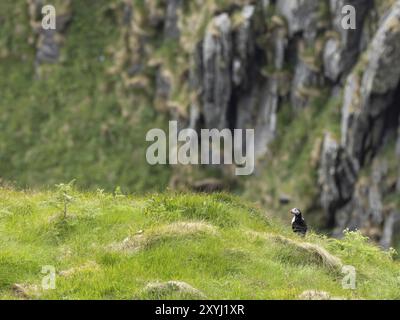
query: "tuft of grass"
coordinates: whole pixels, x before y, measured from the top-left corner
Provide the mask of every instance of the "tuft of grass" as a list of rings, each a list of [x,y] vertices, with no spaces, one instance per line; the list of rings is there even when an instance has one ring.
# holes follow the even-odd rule
[[[301,254],[305,255],[308,260],[311,261],[315,260],[319,264],[320,264],[329,270],[340,271],[342,267],[342,264],[339,258],[335,257],[322,247],[316,244],[304,242],[299,242],[280,236],[273,236],[272,240],[282,244],[284,246],[291,248],[289,255],[296,251],[297,251]]]
[[[161,282],[150,283],[146,285],[142,292],[142,297],[149,299],[162,299],[166,297],[177,299],[201,299],[203,300],[207,298],[203,293],[195,288],[184,282],[178,281],[167,281],[169,282],[159,283]]]

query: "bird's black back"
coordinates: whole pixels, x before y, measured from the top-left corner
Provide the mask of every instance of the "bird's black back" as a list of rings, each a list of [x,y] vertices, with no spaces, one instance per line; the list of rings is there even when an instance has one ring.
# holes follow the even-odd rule
[[[292,223],[292,228],[293,232],[302,236],[306,236],[305,235],[307,231],[307,225],[305,221],[302,217],[301,215],[297,216],[296,216],[294,221]]]

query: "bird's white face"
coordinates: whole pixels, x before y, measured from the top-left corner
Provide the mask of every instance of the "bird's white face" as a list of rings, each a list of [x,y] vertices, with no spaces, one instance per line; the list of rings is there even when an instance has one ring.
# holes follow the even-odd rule
[[[292,214],[296,216],[300,215],[301,213],[299,209],[295,208],[294,207],[291,211],[291,215]]]

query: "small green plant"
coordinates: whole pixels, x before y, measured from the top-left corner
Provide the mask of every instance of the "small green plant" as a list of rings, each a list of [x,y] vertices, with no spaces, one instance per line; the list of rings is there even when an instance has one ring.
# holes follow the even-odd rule
[[[117,186],[115,189],[114,194],[116,198],[121,198],[125,197],[120,186]]]
[[[75,180],[73,180],[67,184],[61,183],[56,185],[56,191],[55,196],[52,202],[53,205],[58,209],[62,211],[63,217],[65,219],[67,218],[68,212],[68,207],[71,202],[73,202],[74,198],[72,194],[73,194]]]

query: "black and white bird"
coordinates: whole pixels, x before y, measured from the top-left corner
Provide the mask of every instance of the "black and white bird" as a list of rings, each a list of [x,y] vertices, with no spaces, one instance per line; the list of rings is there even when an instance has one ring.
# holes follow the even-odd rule
[[[293,232],[303,237],[306,235],[307,229],[307,225],[304,219],[300,210],[296,208],[294,208],[289,212],[294,216],[291,223]]]

